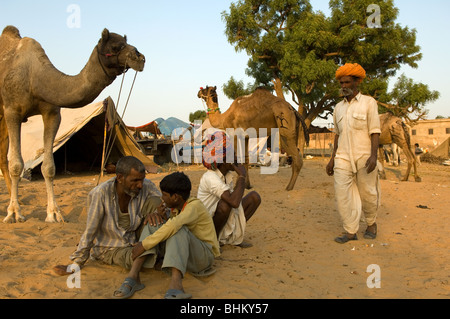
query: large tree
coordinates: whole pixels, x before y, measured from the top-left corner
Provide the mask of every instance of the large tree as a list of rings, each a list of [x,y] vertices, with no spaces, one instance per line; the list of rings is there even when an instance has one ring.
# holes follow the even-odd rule
[[[316,117],[326,118],[331,114],[338,100],[338,84],[334,77],[337,68],[345,63],[359,63],[367,70],[367,78],[361,87],[363,92],[385,102],[389,102],[389,95],[387,91],[389,77],[393,77],[403,64],[416,68],[421,57],[420,47],[416,45],[416,31],[395,23],[399,12],[391,0],[378,1],[372,0],[330,0],[331,17],[327,17],[321,12],[314,11],[308,0],[240,0],[230,5],[230,11],[221,13],[226,25],[226,34],[229,42],[239,51],[245,51],[250,57],[246,73],[255,80],[255,85],[270,86],[280,98],[288,92],[309,126]],[[378,17],[380,21],[373,27],[370,20]],[[234,81],[230,80],[226,88]]]

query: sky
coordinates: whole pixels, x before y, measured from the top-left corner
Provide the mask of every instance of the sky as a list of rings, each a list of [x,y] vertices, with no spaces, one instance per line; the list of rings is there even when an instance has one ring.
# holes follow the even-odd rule
[[[232,77],[245,83],[253,81],[244,74],[249,57],[243,52],[236,52],[225,36],[225,24],[221,16],[224,11],[229,12],[231,0],[175,0],[171,1],[139,0],[132,1],[104,0],[87,1],[83,0],[44,0],[40,1],[20,0],[11,1],[0,0],[0,30],[9,25],[16,25],[23,37],[31,37],[40,42],[54,66],[62,72],[71,75],[78,74],[87,62],[104,29],[127,36],[128,42],[146,56],[145,71],[138,73],[126,110],[125,106],[135,73],[132,69],[125,76],[119,101],[119,91],[123,76],[118,77],[113,84],[106,88],[95,101],[101,101],[109,96],[116,102],[118,111],[128,126],[139,126],[160,118],[176,117],[188,123],[190,113],[199,110],[205,110],[205,106],[197,96],[200,87],[217,86],[219,95],[219,106],[223,112],[233,103],[223,95],[222,86]],[[427,84],[431,90],[440,91],[440,100],[426,106],[429,111],[429,120],[439,116],[450,117],[450,82],[449,78],[450,66],[447,55],[450,50],[450,42],[447,34],[450,29],[450,1],[446,0],[394,0],[399,12],[397,23],[417,30],[417,41],[423,55],[418,68],[402,67],[397,76],[403,74],[417,82]],[[329,17],[328,0],[312,0],[313,9],[322,11]],[[323,119],[313,123],[319,126],[326,123]]]

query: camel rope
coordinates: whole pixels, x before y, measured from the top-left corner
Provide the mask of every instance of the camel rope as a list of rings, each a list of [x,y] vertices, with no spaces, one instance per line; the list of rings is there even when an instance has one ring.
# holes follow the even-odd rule
[[[97,181],[97,186],[99,185],[101,177],[103,177],[103,172],[106,163],[112,151],[115,141],[117,137],[117,132],[118,131],[114,130],[115,133],[110,135],[107,142],[104,146],[103,156],[101,170],[99,177]],[[128,57],[125,64],[122,80],[120,87],[117,101],[115,107],[115,111],[113,119],[112,127],[114,128],[116,124],[117,120],[118,110],[121,97],[127,68]],[[138,72],[136,71],[124,108],[122,115],[122,119],[124,117],[131,95],[133,91]],[[106,120],[105,122],[105,138],[106,136]]]

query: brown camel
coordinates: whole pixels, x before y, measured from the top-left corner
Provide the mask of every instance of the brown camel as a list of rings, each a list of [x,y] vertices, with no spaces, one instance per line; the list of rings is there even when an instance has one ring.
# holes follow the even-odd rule
[[[221,113],[219,108],[216,87],[207,87],[198,91],[198,97],[204,100],[208,107],[208,116],[211,124],[214,128],[225,130],[229,128],[246,130],[250,128],[255,128],[258,134],[261,128],[267,129],[267,134],[270,134],[272,128],[278,128],[280,137],[281,146],[292,159],[292,173],[290,181],[286,189],[289,191],[293,189],[300,171],[303,165],[302,155],[297,147],[298,137],[300,130],[304,132],[306,141],[309,141],[309,135],[307,132],[306,126],[299,113],[287,102],[271,94],[268,90],[261,88],[257,89],[252,95],[237,98],[225,113]],[[250,183],[249,174],[247,174],[246,187],[251,188]],[[246,167],[248,170],[248,160],[246,160]]]
[[[104,30],[98,44],[94,49],[84,69],[77,76],[69,76],[62,73],[53,66],[39,43],[30,38],[21,38],[18,29],[12,26],[7,26],[0,37],[0,149],[1,169],[10,193],[10,202],[4,222],[24,221],[25,219],[21,214],[18,199],[18,183],[24,165],[21,153],[20,135],[21,125],[27,118],[41,113],[44,124],[44,157],[41,169],[46,185],[48,201],[46,222],[64,222],[63,218],[55,201],[53,187],[53,182],[55,174],[55,166],[53,156],[53,143],[60,124],[60,108],[80,108],[92,102],[103,90],[115,80],[117,76],[132,68],[137,71],[142,71],[145,63],[145,57],[137,51],[135,47],[128,45],[126,37]],[[10,159],[9,166],[7,161],[8,146]],[[8,145],[8,133],[10,145]]]
[[[416,159],[412,150],[411,149],[410,136],[408,128],[406,124],[399,118],[395,116],[390,113],[379,114],[380,119],[381,129],[382,132],[380,136],[380,146],[395,143],[402,149],[404,153],[407,158],[408,164],[406,174],[401,181],[406,181],[408,180],[412,165],[414,168],[414,176],[416,182],[421,182],[421,179],[418,174],[417,168],[417,164]],[[380,152],[379,160],[383,166],[384,161],[384,156],[382,153],[382,147],[379,147]],[[386,180],[385,172],[383,167],[381,173],[381,178]]]

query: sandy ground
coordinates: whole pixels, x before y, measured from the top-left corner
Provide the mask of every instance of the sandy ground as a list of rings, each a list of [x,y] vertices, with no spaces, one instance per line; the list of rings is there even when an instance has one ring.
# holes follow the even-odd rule
[[[326,158],[306,160],[294,190],[288,193],[284,189],[290,177],[290,168],[281,168],[276,175],[260,175],[258,167],[251,169],[250,174],[254,188],[262,197],[262,205],[247,226],[246,240],[252,243],[253,247],[245,249],[229,246],[222,247],[222,256],[215,261],[216,273],[208,278],[197,278],[187,274],[184,280],[184,288],[197,299],[338,299],[356,298],[445,299],[450,298],[450,240],[448,223],[450,200],[450,167],[424,163],[419,168],[423,182],[399,182],[399,175],[406,169],[404,164],[399,168],[387,167],[387,180],[382,181],[382,205],[379,211],[379,234],[376,240],[363,239],[364,226],[362,222],[359,234],[360,240],[342,245],[333,242],[334,237],[341,234],[342,228],[335,206],[333,180],[325,174]],[[28,219],[25,223],[9,224],[0,223],[0,298],[38,299],[108,299],[124,280],[127,272],[119,267],[89,261],[81,271],[81,288],[69,288],[65,277],[56,276],[52,270],[53,265],[70,263],[68,256],[74,251],[85,226],[87,193],[97,184],[98,174],[59,175],[54,183],[58,202],[67,222],[63,224],[48,224],[44,222],[46,214],[46,194],[43,180],[20,182],[20,194],[23,215]],[[162,299],[171,279],[165,273],[151,269],[142,273],[141,278],[147,288],[135,294],[134,299],[146,298]],[[199,166],[181,167],[192,180],[194,195],[204,168]],[[0,219],[5,218],[8,201],[4,181],[0,179]],[[147,175],[157,184],[167,173]],[[376,275],[380,276],[369,283],[379,284],[380,288],[369,288],[367,284]],[[376,265],[377,272],[368,271],[369,265]]]

